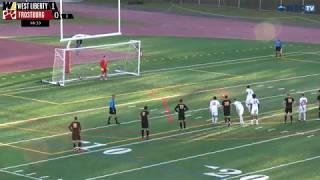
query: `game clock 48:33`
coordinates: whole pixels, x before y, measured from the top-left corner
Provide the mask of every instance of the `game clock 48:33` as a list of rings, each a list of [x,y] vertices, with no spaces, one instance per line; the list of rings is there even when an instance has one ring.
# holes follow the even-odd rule
[[[22,20],[21,22],[21,26],[24,27],[49,27],[49,20]]]

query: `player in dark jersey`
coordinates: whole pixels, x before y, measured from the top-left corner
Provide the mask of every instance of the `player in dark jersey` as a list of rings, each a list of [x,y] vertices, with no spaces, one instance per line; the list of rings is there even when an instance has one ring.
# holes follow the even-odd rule
[[[319,107],[318,117],[320,121],[320,90],[318,90],[318,95],[317,100]]]
[[[186,128],[185,116],[185,112],[189,110],[187,106],[184,104],[182,99],[180,99],[179,102],[175,108],[175,112],[179,113],[178,114],[178,118],[180,127],[180,129]]]
[[[149,126],[148,117],[149,113],[147,105],[146,107],[145,105],[143,111],[140,112],[141,124],[142,131],[141,129],[142,140],[143,138],[144,140],[144,136],[146,133],[146,138],[149,139]]]
[[[229,97],[227,95],[224,97],[224,101],[223,99],[222,103],[224,114],[225,123],[228,123],[228,126],[232,125],[231,124],[231,116],[230,118],[231,112],[231,100],[227,98]]]
[[[284,122],[287,123],[287,119],[289,115],[290,117],[291,124],[293,120],[292,112],[294,101],[295,101],[293,97],[289,94],[287,94],[289,95],[285,98],[283,103],[285,107],[285,111]]]
[[[75,151],[79,151],[81,147],[81,139],[80,135],[81,129],[81,125],[79,121],[78,120],[77,116],[75,116],[74,119],[68,127],[71,132],[72,132],[72,135],[73,147]]]

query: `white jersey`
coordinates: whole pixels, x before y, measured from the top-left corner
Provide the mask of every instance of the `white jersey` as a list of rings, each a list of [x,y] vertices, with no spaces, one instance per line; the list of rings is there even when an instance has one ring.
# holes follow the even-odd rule
[[[251,88],[247,88],[246,91],[247,94],[246,101],[247,104],[251,102],[250,101],[253,97],[251,96],[255,93],[254,92]]]
[[[252,109],[259,109],[259,105],[260,103],[258,99],[257,98],[253,98],[252,100],[251,98],[250,104],[252,105]]]
[[[209,107],[212,113],[213,112],[218,112],[218,109],[221,105],[219,101],[217,100],[211,100],[210,103]]]
[[[243,114],[244,108],[240,101],[236,101],[232,104],[234,104],[236,108],[236,111],[239,112],[237,113],[242,112]]]
[[[302,96],[299,100],[299,110],[304,112],[305,111],[306,111],[307,104],[308,102],[307,98],[303,96],[303,98]]]

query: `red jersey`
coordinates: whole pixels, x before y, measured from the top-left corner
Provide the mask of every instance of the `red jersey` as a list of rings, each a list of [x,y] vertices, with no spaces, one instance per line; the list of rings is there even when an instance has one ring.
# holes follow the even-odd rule
[[[106,59],[102,59],[100,62],[100,64],[101,68],[106,69],[107,67],[108,61]]]

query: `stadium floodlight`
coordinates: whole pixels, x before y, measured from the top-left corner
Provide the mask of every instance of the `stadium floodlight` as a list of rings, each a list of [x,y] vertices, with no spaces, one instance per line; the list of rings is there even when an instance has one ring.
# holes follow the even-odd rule
[[[52,73],[52,77],[50,81],[42,81],[48,83],[63,86],[67,83],[75,81],[91,79],[96,79],[100,78],[100,71],[101,73],[100,63],[101,59],[105,56],[108,61],[108,65],[107,76],[108,78],[121,75],[130,75],[139,76],[140,74],[141,41],[135,40],[131,40],[131,41],[112,44],[108,44],[75,48],[56,48],[54,53],[55,53]]]
[[[107,32],[99,34],[87,34],[87,36],[81,37],[80,36],[66,37],[64,29],[65,26],[62,14],[63,14],[64,10],[63,9],[63,0],[60,0],[59,5],[60,3],[60,42],[72,41],[76,40],[89,39],[105,37],[115,36],[122,35],[121,30],[121,9],[120,0],[116,0],[117,2],[117,31],[115,32]],[[77,34],[79,34],[79,32],[74,33]],[[75,18],[77,18],[76,16]]]

